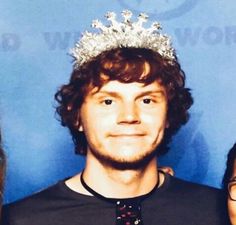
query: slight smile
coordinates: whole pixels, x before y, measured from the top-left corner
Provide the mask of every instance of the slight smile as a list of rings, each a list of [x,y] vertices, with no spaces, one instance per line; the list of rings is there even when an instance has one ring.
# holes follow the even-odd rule
[[[144,134],[137,133],[131,134],[133,133],[126,133],[128,134],[124,133],[125,134],[121,133],[123,134],[112,134],[108,136],[113,137],[141,137],[146,135]]]

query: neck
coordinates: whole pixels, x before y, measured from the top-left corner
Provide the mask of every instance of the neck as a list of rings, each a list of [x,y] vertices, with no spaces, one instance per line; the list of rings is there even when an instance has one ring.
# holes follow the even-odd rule
[[[144,167],[139,169],[131,170],[120,170],[105,166],[98,161],[94,160],[90,163],[90,156],[88,161],[87,157],[86,165],[84,171],[83,177],[86,184],[100,194],[106,197],[111,198],[130,198],[146,194],[150,192],[154,188],[160,178],[160,184],[163,182],[164,178],[162,175],[159,178],[157,168],[157,161],[155,157]],[[67,186],[75,191],[83,194],[90,195],[87,190],[84,189],[80,182],[80,173],[66,182]]]

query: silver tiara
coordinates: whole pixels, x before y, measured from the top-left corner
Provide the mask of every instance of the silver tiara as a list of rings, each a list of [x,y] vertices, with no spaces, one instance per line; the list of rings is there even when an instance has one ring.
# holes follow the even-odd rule
[[[124,10],[122,13],[123,18],[124,18],[122,22],[118,22],[116,19],[116,14],[113,12],[108,12],[106,15],[107,20],[110,21],[110,24],[105,26],[98,20],[94,20],[91,27],[99,29],[99,32],[93,33],[87,31],[83,33],[81,39],[76,43],[74,48],[70,50],[70,53],[74,59],[74,66],[77,67],[81,66],[83,64],[88,62],[103,52],[112,49],[125,47],[126,48],[132,47],[137,48],[143,48],[150,49],[159,53],[163,57],[173,62],[175,59],[175,51],[172,45],[170,37],[164,34],[160,33],[161,28],[160,23],[156,22],[153,23],[150,28],[144,28],[143,23],[147,21],[148,15],[142,13],[138,16],[138,20],[135,22],[131,22],[132,12],[128,10]]]

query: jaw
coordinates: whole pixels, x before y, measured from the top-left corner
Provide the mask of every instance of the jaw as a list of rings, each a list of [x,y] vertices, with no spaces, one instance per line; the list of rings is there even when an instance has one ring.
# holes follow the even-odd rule
[[[88,149],[88,151],[86,163],[90,164],[91,165],[94,163],[99,165],[100,164],[104,169],[111,170],[123,171],[132,170],[138,170],[136,171],[142,170],[147,167],[147,165],[151,163],[153,160],[156,161],[156,150],[151,150],[147,152],[134,152],[130,155],[126,155],[121,153],[120,156],[118,153],[117,155],[108,153],[109,154],[103,154],[100,152],[92,149]]]

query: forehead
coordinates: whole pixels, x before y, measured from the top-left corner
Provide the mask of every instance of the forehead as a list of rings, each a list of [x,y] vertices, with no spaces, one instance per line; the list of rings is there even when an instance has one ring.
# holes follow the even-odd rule
[[[159,82],[155,81],[147,85],[142,83],[137,82],[125,83],[118,81],[110,81],[106,83],[100,88],[98,88],[96,87],[91,90],[89,94],[95,95],[96,93],[115,92],[121,95],[129,95],[133,94],[136,95],[148,92],[161,92],[165,93],[165,89]]]

